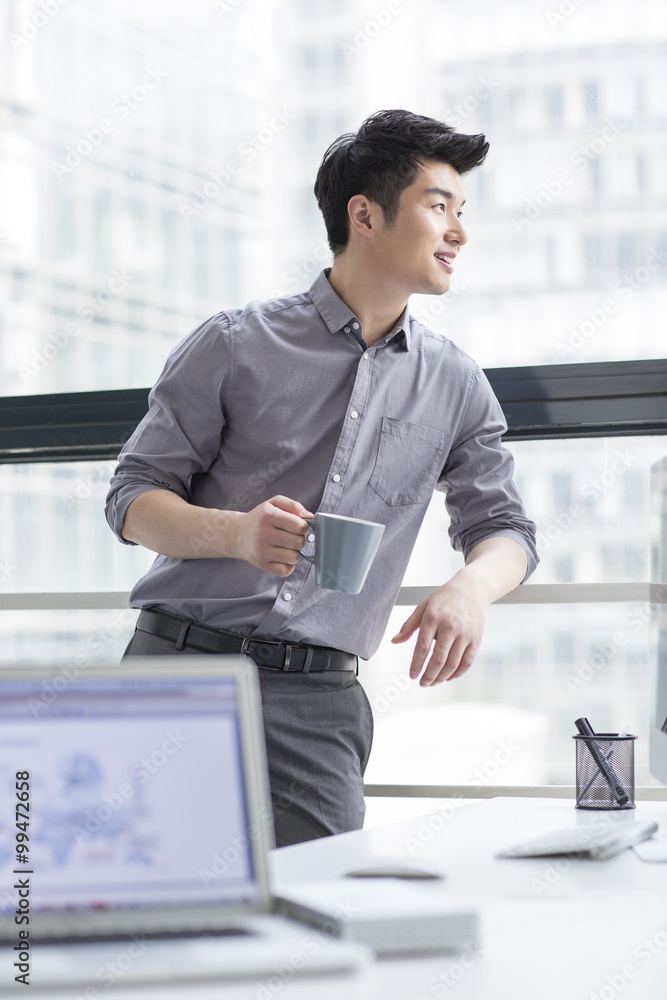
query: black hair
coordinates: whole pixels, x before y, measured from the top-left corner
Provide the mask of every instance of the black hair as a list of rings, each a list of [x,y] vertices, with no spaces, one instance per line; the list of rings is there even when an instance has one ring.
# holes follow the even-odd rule
[[[386,225],[391,225],[396,218],[401,192],[415,180],[424,161],[447,163],[462,175],[483,163],[490,145],[483,134],[466,135],[435,119],[402,110],[383,110],[375,113],[363,122],[357,133],[346,133],[334,141],[326,151],[316,177],[314,192],[325,222],[329,245],[334,255],[345,249],[349,238],[348,202],[355,194],[363,194],[381,207]]]

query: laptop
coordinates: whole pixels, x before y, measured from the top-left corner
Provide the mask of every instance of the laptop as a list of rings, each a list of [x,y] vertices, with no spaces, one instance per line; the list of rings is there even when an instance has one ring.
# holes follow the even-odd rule
[[[256,977],[357,971],[369,960],[366,949],[323,935],[276,912],[268,875],[268,850],[275,844],[256,665],[243,656],[132,658],[110,667],[2,669],[0,680],[0,991],[18,995],[18,985],[53,986],[76,984],[102,989],[120,983]]]

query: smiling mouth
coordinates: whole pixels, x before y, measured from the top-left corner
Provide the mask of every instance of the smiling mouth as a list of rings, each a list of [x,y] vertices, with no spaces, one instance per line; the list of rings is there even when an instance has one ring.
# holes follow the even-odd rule
[[[434,255],[448,273],[452,273],[453,269],[453,263],[445,254],[436,254]]]

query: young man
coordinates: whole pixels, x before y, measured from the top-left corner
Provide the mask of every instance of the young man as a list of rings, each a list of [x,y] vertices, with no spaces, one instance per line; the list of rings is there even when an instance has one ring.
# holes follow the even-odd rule
[[[453,545],[464,553],[465,566],[417,607],[392,641],[404,642],[418,632],[409,672],[423,687],[460,677],[470,667],[480,643],[488,605],[520,583],[537,564],[533,531],[512,481],[513,461],[499,439],[506,428],[500,407],[479,367],[449,340],[424,328],[407,314],[410,293],[445,294],[458,254],[468,239],[461,221],[463,175],[482,162],[489,147],[483,136],[462,136],[440,122],[403,111],[382,111],[365,120],[358,133],[340,137],[325,154],[314,185],[335,260],[305,292],[220,313],[202,324],[173,350],[150,396],[150,410],[122,451],[107,500],[107,518],[120,540],[159,552],[150,572],[132,590],[130,605],[143,609],[126,655],[247,652],[259,666],[276,835],[278,846],[361,827],[364,818],[363,776],[372,741],[372,712],[355,674],[357,657],[370,658],[380,643],[416,537],[434,489],[445,493]],[[311,563],[298,557],[314,550],[305,518],[320,510],[381,522],[387,527],[362,593],[354,595],[317,588]]]

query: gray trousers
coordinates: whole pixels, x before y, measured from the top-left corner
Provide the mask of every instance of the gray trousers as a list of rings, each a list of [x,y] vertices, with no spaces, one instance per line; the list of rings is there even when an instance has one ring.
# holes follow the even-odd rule
[[[364,819],[363,776],[371,750],[373,731],[373,716],[366,694],[352,671],[337,671],[303,674],[259,668],[259,674],[276,842],[279,847],[362,828]],[[172,641],[137,630],[122,657],[152,655],[209,655],[188,647],[177,651]]]

